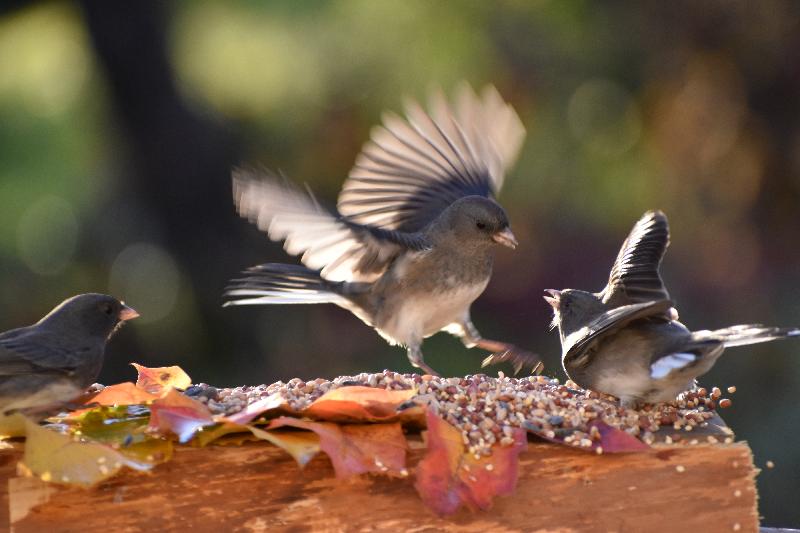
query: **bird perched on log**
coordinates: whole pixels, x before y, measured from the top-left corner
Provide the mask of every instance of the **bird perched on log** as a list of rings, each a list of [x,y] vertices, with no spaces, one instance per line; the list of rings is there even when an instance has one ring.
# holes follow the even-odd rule
[[[595,293],[574,289],[556,290],[548,289],[545,299],[554,309],[553,325],[558,327],[561,341],[563,367],[568,376],[581,387],[613,395],[630,405],[671,401],[680,393],[693,387],[697,378],[710,370],[726,347],[754,344],[800,335],[800,329],[792,328],[765,327],[760,325],[739,325],[712,331],[691,331],[680,322],[660,275],[659,267],[669,242],[668,218],[659,210],[643,214],[624,242],[611,271],[608,283],[601,292]]]
[[[498,244],[514,249],[518,245],[505,211],[495,200],[506,173],[516,159],[526,133],[517,115],[493,87],[487,87],[480,97],[465,84],[459,88],[451,105],[439,91],[432,94],[428,113],[416,102],[407,102],[405,120],[396,114],[384,114],[383,125],[373,130],[339,194],[336,214],[324,209],[306,192],[271,174],[249,170],[233,171],[234,201],[240,215],[257,224],[274,241],[285,241],[284,248],[290,255],[300,255],[303,265],[267,264],[251,268],[228,286],[226,305],[263,304],[333,303],[351,311],[391,344],[405,346],[412,365],[434,375],[434,370],[423,361],[422,340],[444,329],[460,338],[467,347],[478,347],[494,353],[489,359],[493,362],[509,360],[516,365],[536,361],[535,356],[508,343],[482,338],[470,319],[470,306],[486,288],[492,272],[492,248]]]
[[[105,347],[108,340],[125,322],[138,316],[137,312],[111,296],[90,293],[75,296],[66,300],[35,324],[0,333],[0,414],[17,410],[32,411],[51,408],[76,398],[97,379],[103,363]]]

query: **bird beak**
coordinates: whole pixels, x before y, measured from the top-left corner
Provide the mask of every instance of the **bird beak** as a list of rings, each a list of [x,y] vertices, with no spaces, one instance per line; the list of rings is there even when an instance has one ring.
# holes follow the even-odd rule
[[[122,308],[119,313],[118,318],[122,321],[126,321],[134,319],[140,316],[138,312],[132,308],[128,306],[123,303]]]
[[[549,304],[553,307],[554,310],[558,310],[560,302],[561,291],[552,289],[546,289],[544,292],[548,294],[543,297],[547,302]]]
[[[518,241],[509,227],[506,228],[492,235],[492,240],[498,243],[513,249],[517,248]]]

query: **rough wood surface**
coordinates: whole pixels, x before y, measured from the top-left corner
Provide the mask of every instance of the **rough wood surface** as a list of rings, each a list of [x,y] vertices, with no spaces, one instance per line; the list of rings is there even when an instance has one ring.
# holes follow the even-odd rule
[[[96,531],[107,530],[134,532],[145,531],[528,531],[683,531],[758,531],[754,469],[750,449],[744,444],[659,447],[645,453],[598,456],[550,444],[530,443],[520,458],[520,478],[514,495],[497,498],[490,512],[460,511],[451,518],[440,519],[427,510],[414,490],[413,480],[369,476],[343,481],[335,479],[328,458],[322,453],[302,470],[283,451],[263,443],[246,443],[240,446],[211,446],[205,449],[179,448],[173,460],[146,474],[128,472],[89,490],[48,485],[36,479],[16,477],[16,464],[20,451],[0,451],[1,528],[7,523],[14,532]],[[412,442],[409,463],[413,467],[422,456],[421,443]]]

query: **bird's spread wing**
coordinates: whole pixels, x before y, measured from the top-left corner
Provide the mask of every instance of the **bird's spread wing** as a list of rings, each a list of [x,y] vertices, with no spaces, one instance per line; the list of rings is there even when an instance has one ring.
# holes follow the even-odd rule
[[[34,331],[28,328],[13,331],[21,333],[17,335],[6,335],[0,339],[0,377],[37,373],[57,372],[67,374],[75,370],[79,363],[77,355],[64,349],[55,337],[44,331]]]
[[[309,193],[298,189],[286,180],[267,173],[244,169],[234,170],[233,187],[235,204],[241,216],[245,217],[267,233],[272,240],[283,241],[285,250],[292,255],[301,255],[302,262],[311,269],[321,271],[321,276],[332,281],[372,281],[380,275],[397,255],[406,250],[423,250],[427,248],[427,243],[422,236],[366,226],[334,215],[320,206]]]
[[[417,102],[407,102],[405,119],[393,114],[384,114],[383,125],[372,129],[371,140],[366,143],[340,193],[337,206],[341,214],[356,223],[405,232],[418,232],[458,198],[473,195],[492,197],[500,190],[506,172],[516,160],[525,135],[524,127],[513,108],[505,102],[494,87],[488,86],[479,97],[468,85],[464,84],[457,90],[453,105],[447,102],[441,91],[433,93],[427,114]]]
[[[569,335],[562,344],[562,350],[565,362],[570,359],[581,355],[597,340],[605,334],[611,331],[622,327],[635,320],[653,317],[662,317],[672,306],[672,302],[668,300],[660,300],[620,306],[612,309],[595,318],[582,328]]]
[[[614,306],[659,300],[669,300],[669,295],[659,274],[659,267],[669,242],[669,228],[666,216],[661,211],[649,211],[634,226],[621,248],[611,271],[608,283],[601,294],[604,303]]]

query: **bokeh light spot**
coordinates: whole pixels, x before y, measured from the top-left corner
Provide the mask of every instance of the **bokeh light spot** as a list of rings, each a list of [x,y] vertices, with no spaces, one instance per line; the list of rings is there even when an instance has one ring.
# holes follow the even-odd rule
[[[175,259],[160,246],[150,243],[136,243],[125,248],[115,259],[111,268],[109,285],[111,294],[123,299],[140,313],[139,323],[151,323],[167,317],[172,311],[177,301],[181,276]]]
[[[628,91],[618,84],[606,79],[594,79],[584,83],[573,93],[568,105],[568,121],[572,135],[590,151],[602,156],[615,157],[624,154],[634,146],[641,136],[642,124],[638,106]]]
[[[65,199],[55,196],[43,196],[24,211],[17,227],[17,245],[20,257],[31,270],[42,275],[54,275],[59,273],[70,264],[74,255],[79,232],[79,225],[73,206]]]

